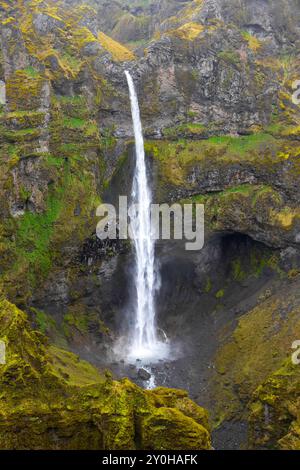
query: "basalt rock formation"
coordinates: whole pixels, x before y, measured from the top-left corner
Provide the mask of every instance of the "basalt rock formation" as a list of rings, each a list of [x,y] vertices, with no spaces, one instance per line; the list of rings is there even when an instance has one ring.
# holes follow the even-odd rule
[[[138,92],[146,140],[146,149],[155,198],[159,202],[197,202],[205,205],[206,244],[202,252],[187,254],[180,243],[161,243],[158,247],[162,278],[159,306],[159,323],[175,340],[183,337],[196,346],[185,363],[181,358],[166,373],[166,385],[188,388],[197,403],[209,409],[216,447],[235,447],[299,449],[299,366],[291,364],[291,343],[299,337],[300,210],[299,206],[300,124],[299,105],[293,100],[294,84],[300,78],[300,6],[298,0],[265,1],[261,0],[125,1],[61,0],[0,2],[0,290],[2,296],[0,338],[8,341],[8,365],[0,365],[3,417],[1,448],[167,448],[177,443],[179,448],[210,448],[206,413],[187,399],[185,393],[160,388],[154,392],[143,391],[127,380],[118,383],[66,351],[73,350],[102,370],[104,355],[122,332],[124,309],[129,299],[131,255],[130,242],[103,243],[95,238],[96,208],[101,201],[115,201],[120,194],[129,194],[133,163],[132,127],[125,69],[130,70]],[[247,434],[243,442],[234,442],[237,435],[243,436],[241,425]],[[157,422],[167,431],[157,434]],[[51,400],[47,406],[45,396],[51,390]],[[13,339],[21,334],[20,347]],[[52,345],[45,344],[45,334]]]

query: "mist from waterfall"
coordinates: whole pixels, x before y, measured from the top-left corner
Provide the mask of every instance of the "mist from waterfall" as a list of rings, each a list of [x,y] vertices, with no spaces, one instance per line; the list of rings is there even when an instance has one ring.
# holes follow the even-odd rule
[[[135,149],[136,161],[131,194],[132,203],[136,205],[136,209],[131,217],[131,227],[133,238],[135,256],[134,279],[135,292],[134,305],[134,327],[132,335],[129,339],[129,358],[134,359],[149,360],[153,361],[165,358],[168,352],[168,345],[164,342],[160,341],[157,335],[156,323],[155,300],[155,294],[157,286],[157,276],[155,266],[155,242],[151,235],[151,192],[148,181],[145,158],[144,143],[138,99],[132,77],[128,71],[125,72],[129,89],[133,124],[135,140]]]

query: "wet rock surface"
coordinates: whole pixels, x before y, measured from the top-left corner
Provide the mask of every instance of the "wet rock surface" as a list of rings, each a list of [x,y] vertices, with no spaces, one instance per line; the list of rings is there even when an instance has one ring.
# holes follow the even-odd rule
[[[139,368],[137,374],[138,374],[138,378],[142,380],[142,381],[146,381],[150,380],[151,376],[151,374],[146,370],[142,368]]]

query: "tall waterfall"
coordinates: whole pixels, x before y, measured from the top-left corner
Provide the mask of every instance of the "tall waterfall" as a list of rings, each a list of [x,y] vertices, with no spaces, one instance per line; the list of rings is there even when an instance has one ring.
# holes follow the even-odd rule
[[[151,193],[147,176],[145,157],[144,144],[138,99],[132,78],[129,72],[125,71],[129,89],[135,141],[136,162],[131,195],[133,204],[136,204],[136,209],[131,219],[131,226],[134,244],[135,254],[135,261],[134,282],[136,292],[134,310],[134,319],[135,323],[132,341],[129,348],[129,356],[133,358],[147,359],[156,358],[161,354],[165,356],[165,345],[158,340],[155,319],[155,292],[157,283],[155,265],[155,243],[151,236]]]

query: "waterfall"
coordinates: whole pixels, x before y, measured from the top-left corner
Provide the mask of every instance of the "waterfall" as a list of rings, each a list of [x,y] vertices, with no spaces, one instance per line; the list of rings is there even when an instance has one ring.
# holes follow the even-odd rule
[[[136,161],[131,194],[132,202],[136,208],[131,218],[131,225],[135,254],[134,284],[136,293],[134,301],[134,328],[132,340],[129,346],[129,355],[131,358],[148,359],[159,359],[166,355],[166,344],[159,341],[156,328],[155,320],[155,293],[157,282],[155,264],[155,243],[151,235],[151,192],[147,176],[143,136],[138,99],[132,78],[129,72],[125,71],[129,89],[133,124],[135,140],[135,147]]]

